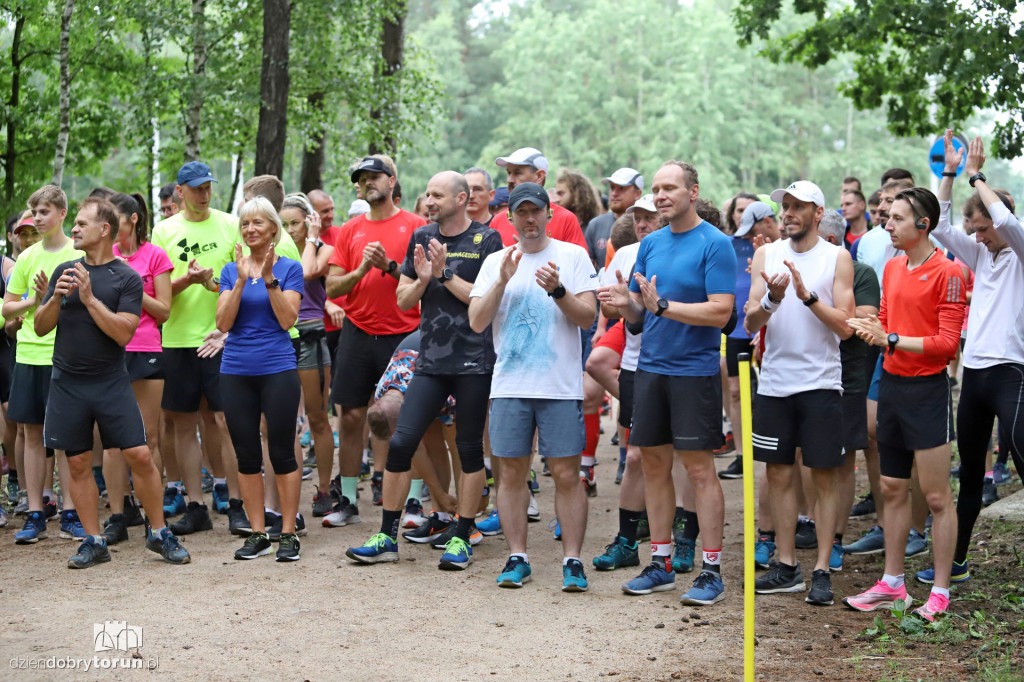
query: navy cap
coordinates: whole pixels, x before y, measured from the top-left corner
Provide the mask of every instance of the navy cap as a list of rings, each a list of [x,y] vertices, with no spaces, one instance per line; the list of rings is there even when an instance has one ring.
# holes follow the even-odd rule
[[[197,187],[207,182],[218,182],[213,176],[209,166],[199,161],[191,161],[184,164],[179,170],[177,174],[177,185],[187,185],[191,187]]]
[[[509,200],[509,190],[505,187],[498,187],[495,191],[494,198],[489,203],[489,208],[496,208],[504,204],[507,204]]]
[[[377,173],[383,173],[390,177],[395,177],[390,169],[381,159],[367,156],[363,158],[358,165],[353,170],[350,177],[352,182],[357,183],[359,174],[363,171]]]
[[[546,208],[550,206],[550,201],[547,191],[540,185],[536,183],[528,182],[517,184],[510,194],[509,203],[509,211],[515,211],[523,202],[528,201],[539,207]]]

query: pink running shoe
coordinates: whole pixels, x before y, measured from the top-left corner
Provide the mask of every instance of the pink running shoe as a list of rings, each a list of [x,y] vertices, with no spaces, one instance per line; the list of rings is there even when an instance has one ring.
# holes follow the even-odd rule
[[[897,600],[904,600],[906,607],[910,606],[912,599],[907,593],[905,585],[898,588],[890,588],[883,580],[879,580],[873,587],[858,595],[843,598],[842,602],[850,608],[864,612],[871,611],[881,608],[891,609]]]
[[[930,622],[934,622],[937,616],[941,616],[946,614],[949,606],[949,599],[942,595],[932,592],[924,605],[913,611],[913,614],[922,618]]]

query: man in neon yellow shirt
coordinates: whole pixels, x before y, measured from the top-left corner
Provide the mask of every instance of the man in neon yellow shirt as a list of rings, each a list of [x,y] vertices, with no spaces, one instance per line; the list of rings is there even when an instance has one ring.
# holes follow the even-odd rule
[[[29,513],[24,529],[15,535],[16,544],[32,544],[46,537],[46,502],[55,503],[55,497],[50,490],[45,501],[43,490],[47,466],[52,467],[53,452],[45,449],[43,441],[43,425],[51,375],[55,331],[38,337],[33,329],[34,315],[39,302],[33,283],[40,273],[47,280],[58,265],[82,256],[63,231],[63,221],[67,213],[67,196],[56,185],[46,185],[32,194],[28,203],[33,215],[34,224],[42,239],[21,254],[11,274],[2,308],[4,320],[21,319],[22,324],[17,334],[18,341],[7,420],[25,424],[25,485],[29,501]],[[70,496],[66,494],[61,519],[61,537],[82,538],[85,534]],[[70,481],[70,472],[64,455],[60,452],[58,461],[61,483],[67,486]]]

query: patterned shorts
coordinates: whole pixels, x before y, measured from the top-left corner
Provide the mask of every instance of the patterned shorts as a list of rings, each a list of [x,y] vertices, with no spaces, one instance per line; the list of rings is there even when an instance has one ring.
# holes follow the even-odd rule
[[[418,351],[406,349],[398,349],[393,355],[387,368],[378,383],[374,396],[375,401],[380,399],[388,390],[395,389],[404,395],[415,372]],[[447,426],[454,425],[455,409],[455,398],[449,395],[446,404],[439,413],[438,418]]]

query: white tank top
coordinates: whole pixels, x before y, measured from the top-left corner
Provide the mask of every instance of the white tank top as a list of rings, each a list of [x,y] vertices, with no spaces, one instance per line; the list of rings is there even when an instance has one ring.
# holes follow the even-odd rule
[[[758,393],[766,396],[783,397],[806,391],[823,389],[842,391],[842,375],[838,335],[828,328],[797,296],[791,280],[779,309],[771,316],[766,326],[765,344]],[[837,258],[841,249],[819,237],[815,247],[804,253],[793,252],[788,239],[765,245],[764,270],[766,274],[790,273],[783,261],[791,261],[800,274],[806,288],[816,293],[820,301],[826,305],[833,306],[833,289]]]

